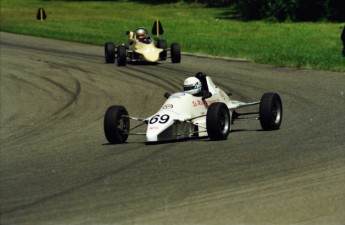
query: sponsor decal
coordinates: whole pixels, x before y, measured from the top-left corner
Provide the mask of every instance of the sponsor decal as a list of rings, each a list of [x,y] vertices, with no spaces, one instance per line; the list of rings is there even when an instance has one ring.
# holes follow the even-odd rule
[[[165,104],[167,105],[163,105],[162,108],[163,109],[169,109],[173,108],[173,105],[171,104]]]
[[[201,100],[194,100],[196,101],[192,101],[192,103],[193,107],[204,106],[205,106],[205,103]],[[216,102],[220,102],[220,100],[218,99],[214,99],[212,100],[206,101],[208,105],[209,105]]]

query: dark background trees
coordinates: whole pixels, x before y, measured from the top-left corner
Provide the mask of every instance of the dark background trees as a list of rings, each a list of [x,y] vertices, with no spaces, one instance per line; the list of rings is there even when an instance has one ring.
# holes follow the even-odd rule
[[[239,13],[243,19],[247,20],[260,19],[274,19],[280,21],[290,20],[293,21],[316,21],[324,19],[334,21],[345,21],[345,0],[237,0],[234,4]]]
[[[279,21],[291,20],[292,21],[313,21],[324,20],[337,21],[341,22],[345,21],[345,0],[206,0],[204,1],[209,6],[220,6],[224,7],[231,6],[236,9],[242,19],[246,20],[267,19],[271,19]],[[198,1],[202,3],[202,0]]]
[[[326,20],[342,22],[345,21],[345,0],[126,0],[129,1],[133,1],[151,4],[174,3],[180,2],[191,3],[201,3],[208,7],[232,7],[242,20],[257,20],[266,19],[280,21],[284,21],[288,20],[293,21],[311,21]],[[87,0],[64,0],[67,1],[89,1]],[[120,0],[102,0],[105,1],[122,1]]]

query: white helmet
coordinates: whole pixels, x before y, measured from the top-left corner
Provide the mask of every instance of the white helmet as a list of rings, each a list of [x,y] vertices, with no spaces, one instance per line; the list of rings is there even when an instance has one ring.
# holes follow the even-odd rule
[[[183,89],[184,87],[184,92],[194,95],[200,93],[202,88],[202,86],[201,82],[198,78],[194,77],[188,77],[184,82]]]
[[[144,38],[148,36],[148,33],[146,29],[144,28],[139,28],[135,31],[136,37],[137,38]]]

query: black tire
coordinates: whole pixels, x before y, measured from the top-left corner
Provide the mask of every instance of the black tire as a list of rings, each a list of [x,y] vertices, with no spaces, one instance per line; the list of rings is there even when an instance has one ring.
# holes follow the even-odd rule
[[[156,47],[159,48],[163,49],[163,50],[160,54],[160,60],[166,60],[167,56],[167,44],[165,40],[161,40],[159,39],[158,38]]]
[[[171,46],[170,50],[171,52],[171,57],[172,63],[180,63],[181,59],[180,45],[177,43],[172,43]]]
[[[122,117],[128,115],[128,113],[125,107],[121,106],[110,106],[107,110],[104,119],[104,129],[105,135],[109,143],[116,144],[123,143],[127,140],[130,127],[130,121],[128,117]]]
[[[259,115],[260,121],[261,126],[263,130],[275,130],[279,129],[282,121],[283,111],[282,102],[280,96],[276,93],[265,93],[262,97],[260,101]]]
[[[211,140],[226,140],[230,131],[230,122],[231,120],[229,110],[225,103],[212,103],[208,108],[207,114],[206,117],[206,126],[208,135]]]
[[[118,66],[125,66],[127,61],[127,54],[126,47],[121,45],[122,46],[118,46],[117,51],[117,62]]]
[[[105,51],[105,57],[106,63],[114,63],[115,61],[115,47],[114,43],[110,42],[106,42],[104,47]]]

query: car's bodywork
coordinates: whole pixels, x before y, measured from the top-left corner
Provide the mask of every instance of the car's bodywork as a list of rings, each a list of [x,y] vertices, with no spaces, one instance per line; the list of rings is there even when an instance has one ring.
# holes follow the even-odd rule
[[[262,97],[260,101],[251,102],[247,103],[230,99],[229,95],[215,85],[210,77],[202,73],[199,73],[195,76],[200,79],[203,84],[204,89],[199,97],[182,92],[171,94],[164,94],[167,99],[160,109],[154,114],[146,118],[140,118],[129,116],[127,110],[122,106],[112,106],[108,108],[104,120],[104,129],[107,140],[111,143],[121,143],[127,140],[128,135],[135,134],[139,134],[146,135],[146,142],[156,142],[196,137],[208,137],[213,140],[225,140],[231,130],[231,125],[235,120],[255,114],[259,116],[254,118],[260,120],[261,125],[264,130],[272,130],[279,129],[282,119],[282,103],[280,97],[277,93],[265,93]],[[245,113],[240,114],[234,110],[244,107],[252,106],[254,105],[260,105],[259,112]],[[135,133],[134,130],[143,124],[147,125],[146,133]],[[130,119],[143,122],[130,130],[129,124]]]
[[[139,40],[135,37],[134,32],[131,31],[128,33],[129,37],[129,43],[127,49],[127,54],[128,52],[130,58],[134,61],[136,60],[139,61],[156,62],[161,59],[160,55],[165,49],[157,47],[157,46],[154,41],[151,37],[144,38],[143,40]]]

